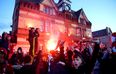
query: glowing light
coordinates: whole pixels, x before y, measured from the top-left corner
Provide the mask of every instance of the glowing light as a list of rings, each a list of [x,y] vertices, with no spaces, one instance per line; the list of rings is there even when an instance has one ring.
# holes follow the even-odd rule
[[[82,39],[84,40],[87,39],[83,37]]]
[[[34,21],[29,19],[28,20],[27,18],[25,23],[28,28],[33,27],[34,27]]]
[[[28,29],[29,27],[33,27],[34,26],[30,23],[27,24]]]
[[[28,53],[28,51],[27,50],[23,50],[24,55]]]
[[[54,50],[56,48],[57,42],[55,39],[52,39],[48,40],[47,44],[46,48],[47,46],[48,51]]]
[[[46,35],[50,35],[50,33],[46,33]]]
[[[72,34],[70,33],[67,35],[70,36]]]

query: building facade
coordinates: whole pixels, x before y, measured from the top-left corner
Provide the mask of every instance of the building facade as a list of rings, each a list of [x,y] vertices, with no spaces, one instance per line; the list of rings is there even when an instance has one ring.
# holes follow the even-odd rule
[[[13,19],[12,32],[16,38],[16,46],[15,48],[19,47],[23,47],[23,49],[28,49],[29,47],[28,36],[29,32],[29,28],[31,27],[35,28],[39,28],[40,32],[39,41],[40,46],[45,46],[48,41],[49,40],[54,37],[54,39],[58,40],[59,38],[64,40],[68,42],[69,43],[74,41],[78,41],[77,42],[84,39],[84,40],[89,41],[92,39],[91,27],[92,25],[90,21],[87,18],[83,10],[84,9],[81,9],[77,11],[71,10],[71,1],[69,0],[59,0],[58,4],[57,2],[56,4],[54,0],[15,0],[15,6],[13,15]]]
[[[104,42],[102,43],[106,44],[107,47],[110,48],[112,44],[112,32],[110,28],[109,27],[105,27],[107,28],[100,30],[93,32],[92,31],[93,39],[94,40],[99,40],[99,42]]]

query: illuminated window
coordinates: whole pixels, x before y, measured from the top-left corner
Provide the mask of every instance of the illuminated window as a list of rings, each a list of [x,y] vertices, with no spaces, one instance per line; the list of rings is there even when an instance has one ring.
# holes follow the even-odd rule
[[[59,32],[64,33],[66,32],[66,29],[64,25],[59,24],[57,25]]]
[[[86,37],[92,38],[90,37],[92,37],[92,34],[91,29],[86,29]]]
[[[44,21],[41,20],[40,23],[40,27],[39,27],[41,32],[45,31],[44,30]]]
[[[76,37],[77,32],[76,34],[76,29],[72,27],[68,29],[70,30],[69,31],[68,35],[75,35]]]
[[[86,35],[86,30],[84,28],[82,32],[84,33],[82,33],[84,38]]]
[[[52,34],[55,30],[54,29],[54,25],[52,21],[50,23],[49,29],[50,27],[50,31]]]
[[[49,25],[50,27],[50,22],[48,21],[46,21],[45,24],[45,32],[50,32],[50,28]]]
[[[77,32],[76,30],[77,36],[81,36],[81,28],[77,28]]]
[[[59,11],[62,11],[64,9],[60,8],[59,7]]]

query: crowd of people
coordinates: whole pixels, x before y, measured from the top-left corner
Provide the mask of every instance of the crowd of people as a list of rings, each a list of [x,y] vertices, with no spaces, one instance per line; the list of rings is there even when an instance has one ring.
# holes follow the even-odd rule
[[[113,42],[111,48],[107,48],[105,44],[101,42],[100,43],[96,42],[92,42],[95,44],[92,46],[88,43],[80,49],[76,48],[77,47],[71,48],[67,47],[66,51],[64,51],[64,43],[66,42],[59,43],[58,46],[60,50],[61,51],[53,50],[52,50],[48,52],[47,53],[42,50],[39,50],[36,54],[32,55],[30,53],[24,54],[21,47],[18,48],[16,52],[12,52],[11,58],[10,56],[9,58],[10,53],[9,44],[9,38],[7,33],[5,32],[4,32],[0,41],[0,74],[116,74],[115,68],[116,66],[116,51],[115,53],[116,47],[116,41]]]

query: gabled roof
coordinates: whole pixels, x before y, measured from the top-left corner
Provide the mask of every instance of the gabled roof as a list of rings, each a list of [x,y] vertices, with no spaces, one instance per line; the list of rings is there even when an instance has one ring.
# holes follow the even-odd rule
[[[86,16],[86,15],[83,10],[82,8],[80,9],[77,11],[76,11],[74,15],[75,15],[78,20],[82,14],[83,18],[84,16],[84,20],[86,20],[87,25],[90,25],[91,27],[92,24],[88,19]]]
[[[89,22],[88,18],[87,18],[85,13],[82,8],[80,9],[79,10],[75,12],[75,14],[77,17],[77,19],[79,19],[81,15],[85,18],[83,19],[87,21],[85,22]]]
[[[81,9],[77,11],[72,10],[70,11],[66,11],[65,9],[65,12],[69,13],[74,17],[78,19],[81,13],[82,9]]]
[[[110,31],[110,35],[112,33],[111,29],[107,27],[105,28],[107,29],[104,29],[92,32],[93,37],[98,37],[105,36],[109,34],[108,29]]]
[[[89,26],[89,24],[91,28],[92,23],[89,21],[84,12],[82,8],[77,11],[71,10],[67,10],[60,12],[63,13],[68,14],[68,16],[70,16],[78,20],[81,15],[82,15],[84,20],[85,20],[87,25]]]
[[[75,12],[75,15],[77,16],[77,20],[78,19],[83,9],[81,7],[81,9]]]
[[[92,32],[93,37],[99,37],[108,35],[106,29],[103,29],[98,31]]]
[[[71,10],[71,13],[74,18],[77,18],[77,15],[74,13],[77,13],[73,10]]]

